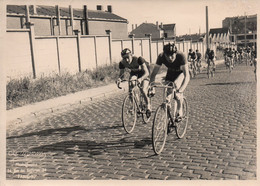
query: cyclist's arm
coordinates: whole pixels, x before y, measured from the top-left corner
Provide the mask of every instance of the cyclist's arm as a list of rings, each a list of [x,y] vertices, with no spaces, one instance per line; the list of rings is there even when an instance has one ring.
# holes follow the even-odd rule
[[[183,92],[186,88],[190,80],[190,76],[189,71],[188,64],[184,64],[186,65],[183,65],[179,68],[183,71],[184,77],[184,79],[182,84],[178,91],[181,92]]]
[[[155,78],[161,67],[161,65],[155,64],[155,65],[151,74],[150,80],[150,84],[151,83],[155,81]]]
[[[144,70],[144,72],[143,76],[139,78],[141,81],[142,81],[148,77],[149,75],[149,71],[145,63],[144,62],[141,66],[142,70]]]
[[[119,79],[121,79],[121,81],[124,77],[124,69],[119,69]]]

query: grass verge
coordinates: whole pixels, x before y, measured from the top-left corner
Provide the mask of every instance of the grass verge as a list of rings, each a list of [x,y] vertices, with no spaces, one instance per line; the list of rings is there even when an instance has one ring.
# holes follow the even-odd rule
[[[97,70],[88,70],[73,75],[69,73],[57,74],[51,76],[41,77],[34,79],[26,77],[18,79],[13,79],[8,82],[6,86],[6,100],[7,110],[33,103],[73,93],[91,88],[97,87],[111,83],[114,83],[117,78],[118,78],[119,74],[118,64],[116,63],[110,66],[99,67]]]

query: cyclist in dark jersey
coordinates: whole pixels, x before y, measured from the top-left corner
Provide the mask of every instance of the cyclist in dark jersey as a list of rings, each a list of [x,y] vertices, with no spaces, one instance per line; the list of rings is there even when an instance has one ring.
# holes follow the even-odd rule
[[[214,50],[210,50],[210,48],[207,48],[205,56],[206,61],[208,65],[208,69],[210,65],[210,62],[212,62],[213,66],[213,71],[215,71],[215,67],[216,69],[214,59],[215,57]]]
[[[189,63],[190,61],[192,66],[190,67],[193,68],[195,69],[195,73],[197,69],[196,66],[197,68],[196,59],[196,53],[191,49],[189,49],[188,58],[187,58]]]
[[[183,98],[183,93],[187,86],[190,80],[189,70],[188,67],[188,63],[185,56],[182,52],[178,51],[175,45],[176,44],[169,44],[171,43],[164,45],[163,50],[163,51],[158,57],[155,65],[153,70],[151,74],[150,83],[152,84],[155,80],[155,78],[160,69],[163,63],[167,68],[167,72],[165,80],[167,82],[173,82],[175,85],[177,90],[175,96],[176,94],[177,102],[177,113],[180,113],[177,117],[177,119],[182,117],[183,114],[181,104],[182,106]],[[172,97],[172,89],[167,90],[167,100],[169,101]]]
[[[198,49],[197,48],[196,53],[196,61],[198,70],[200,73],[201,61],[202,56]]]
[[[142,92],[143,92],[146,104],[147,104],[147,111],[146,113],[147,117],[150,117],[151,113],[151,104],[148,98],[149,77],[150,74],[149,69],[149,64],[143,57],[139,57],[133,56],[130,49],[127,48],[123,50],[122,51],[121,53],[122,59],[119,64],[119,66],[120,72],[119,77],[116,83],[118,84],[121,82],[124,75],[124,72],[126,68],[130,69],[130,75],[129,80],[136,79],[137,79],[138,83],[140,83]],[[134,85],[130,84],[129,85],[129,91],[130,93]]]

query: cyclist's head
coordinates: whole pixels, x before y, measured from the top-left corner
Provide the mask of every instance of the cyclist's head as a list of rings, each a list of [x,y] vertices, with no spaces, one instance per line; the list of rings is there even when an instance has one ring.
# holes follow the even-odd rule
[[[174,43],[173,44],[169,43],[165,45],[164,44],[163,50],[164,54],[168,55],[166,56],[171,56],[178,51],[177,50],[177,49]]]
[[[189,49],[189,52],[192,52],[192,49]]]
[[[199,52],[198,48],[197,50],[196,48],[196,52]]]
[[[131,54],[131,50],[128,48],[126,48],[122,50],[121,55],[124,60],[128,62],[130,62]]]

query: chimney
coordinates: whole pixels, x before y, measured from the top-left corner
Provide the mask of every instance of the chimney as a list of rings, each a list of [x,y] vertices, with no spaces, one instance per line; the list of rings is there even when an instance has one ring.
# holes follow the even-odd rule
[[[163,23],[161,21],[161,30],[163,27]]]
[[[103,11],[103,6],[101,5],[97,5],[97,10]]]
[[[107,11],[111,13],[112,13],[112,6],[110,5],[107,6]]]
[[[135,24],[135,28],[137,28],[137,24]]]
[[[156,23],[157,29],[159,29],[159,24],[157,20]]]
[[[132,24],[132,30],[134,30],[134,24]]]

